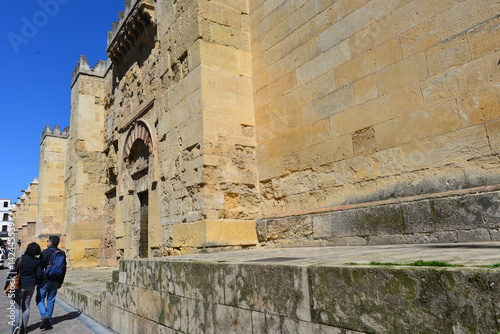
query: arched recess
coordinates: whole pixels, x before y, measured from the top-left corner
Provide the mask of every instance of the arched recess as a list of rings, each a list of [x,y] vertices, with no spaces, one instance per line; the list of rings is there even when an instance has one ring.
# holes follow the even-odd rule
[[[141,144],[140,142],[146,146],[152,144],[150,132],[146,124],[142,121],[137,121],[129,132],[125,145],[124,154],[124,158],[127,159],[133,151],[134,144],[138,144],[135,142],[140,141],[137,143]]]
[[[126,167],[131,175],[135,173],[133,170],[134,164],[140,163],[145,161],[138,161],[141,157],[145,159],[147,154],[147,161],[149,169],[149,182],[153,182],[157,180],[157,171],[155,167],[157,164],[157,155],[154,135],[150,130],[149,125],[144,120],[140,119],[133,124],[131,129],[130,129],[125,142],[123,153],[123,158],[126,163]],[[138,166],[135,168],[139,168],[142,166]]]
[[[133,242],[135,245],[139,257],[148,257],[149,247],[149,224],[148,220],[149,200],[149,192],[153,185],[155,178],[155,154],[153,142],[153,137],[146,122],[139,120],[132,125],[128,133],[124,146],[123,152],[124,166],[127,171],[125,174],[128,179],[126,181],[129,194],[135,197],[131,205],[138,206],[133,210],[135,217],[131,220],[139,223],[132,228],[136,231]]]

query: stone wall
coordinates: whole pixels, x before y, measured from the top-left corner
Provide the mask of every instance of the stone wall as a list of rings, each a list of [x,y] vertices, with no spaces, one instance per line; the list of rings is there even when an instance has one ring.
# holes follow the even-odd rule
[[[499,46],[493,41],[499,26],[499,2],[482,0],[428,2],[423,0],[376,1],[372,0],[306,1],[272,1],[250,0],[250,13],[257,136],[257,155],[261,193],[261,215],[268,215],[468,188],[499,183],[499,114],[498,72]]]
[[[106,116],[105,135],[108,177],[106,212],[116,212],[114,226],[110,224],[105,238],[116,238],[117,258],[142,256],[138,250],[141,242],[141,196],[148,195],[148,256],[158,256],[187,251],[202,247],[256,245],[255,220],[258,215],[258,187],[256,175],[255,145],[249,41],[248,12],[246,1],[229,5],[223,2],[175,1],[154,2],[150,1],[136,1],[127,5],[108,41],[108,51],[112,60],[112,71],[106,81]],[[143,157],[139,159],[135,155],[140,143],[145,143]],[[223,39],[229,31],[236,35],[231,43]]]
[[[457,269],[404,267],[342,266],[338,267],[323,265],[299,266],[276,264],[197,262],[177,259],[157,261],[147,260],[130,260],[122,261],[113,281],[100,296],[89,297],[65,286],[60,295],[72,305],[119,333],[302,333],[345,333],[494,333],[498,328],[498,320],[500,297],[496,288],[500,283],[500,273],[494,269],[479,268]]]
[[[306,0],[194,0],[178,1],[129,0],[109,34],[107,50],[110,59],[92,68],[81,58],[73,77],[71,132],[66,160],[65,185],[56,184],[50,189],[66,192],[64,213],[39,211],[55,220],[67,218],[68,252],[74,265],[114,265],[118,259],[161,256],[183,253],[263,246],[293,246],[317,244],[353,244],[488,240],[499,240],[497,190],[476,197],[470,196],[475,189],[499,184],[500,127],[498,84],[499,46],[493,42],[499,26],[499,3],[486,0],[444,0],[436,3],[420,0],[346,0],[328,1]],[[433,207],[448,191],[464,198],[448,200],[447,212],[434,216]],[[465,210],[469,218],[453,224],[448,217]],[[483,208],[492,224],[477,218],[477,208]],[[41,174],[41,186],[50,183],[53,175]],[[53,201],[41,193],[41,206]],[[354,211],[344,210],[350,205],[361,205]]]
[[[257,230],[260,244],[267,247],[293,247],[297,245],[308,246],[356,245],[410,244],[445,243],[500,241],[500,186],[496,185],[456,191],[452,191],[366,203],[355,204],[265,217],[260,218],[257,223]]]
[[[57,125],[51,130],[47,126],[42,135],[42,141],[40,147],[40,157],[38,187],[38,199],[35,240],[41,242],[42,246],[49,235],[57,235],[62,239],[61,246],[65,245],[66,225],[66,216],[64,198],[66,191],[64,184],[67,162],[66,158],[68,130],[65,129],[61,131]]]
[[[248,17],[248,7],[246,1],[233,2],[217,1],[209,3],[196,1],[199,37],[188,52],[189,68],[194,68],[192,75],[196,75],[196,79],[186,87],[187,93],[196,87],[198,96],[198,113],[192,116],[200,122],[200,133],[191,126],[184,127],[182,132],[174,131],[174,139],[167,134],[167,139],[177,140],[182,146],[186,147],[181,159],[175,162],[172,171],[182,171],[181,184],[177,183],[171,185],[176,189],[181,186],[182,201],[178,200],[171,203],[178,208],[182,208],[180,217],[175,214],[167,218],[184,224],[174,224],[172,228],[172,247],[179,249],[186,248],[243,246],[256,244],[254,221],[258,214],[258,188],[256,176],[255,144]],[[174,112],[183,112],[187,107],[183,103],[173,108]],[[193,161],[183,167],[186,158]],[[197,142],[190,142],[193,135]],[[168,118],[166,124],[173,125]],[[184,144],[185,137],[189,141]]]
[[[18,239],[22,242],[26,244],[33,241],[38,241],[36,235],[36,225],[38,214],[38,180],[35,178],[29,185],[27,189],[23,191],[23,195],[19,199],[13,212],[12,210],[14,226],[18,233]]]
[[[65,191],[64,203],[65,207],[64,217],[67,236],[67,243],[66,247],[69,260],[72,266],[94,266],[99,265],[103,247],[104,226],[110,218],[104,212],[105,194],[105,175],[103,130],[104,126],[104,77],[108,71],[109,65],[103,62],[98,63],[94,69],[90,68],[84,56],[82,56],[76,68],[73,76],[72,89],[70,129],[67,141],[68,152],[66,158],[65,178],[63,184]],[[116,263],[115,255],[112,263]]]

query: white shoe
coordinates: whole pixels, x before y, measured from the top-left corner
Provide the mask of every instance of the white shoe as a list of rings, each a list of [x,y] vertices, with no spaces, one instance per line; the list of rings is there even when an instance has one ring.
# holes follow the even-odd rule
[[[21,328],[18,326],[13,330],[12,334],[19,334],[21,332]]]

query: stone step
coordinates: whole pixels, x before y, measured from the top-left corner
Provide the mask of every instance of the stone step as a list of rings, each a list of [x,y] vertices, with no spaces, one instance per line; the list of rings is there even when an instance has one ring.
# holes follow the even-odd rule
[[[399,198],[338,206],[306,211],[272,215],[257,220],[257,232],[260,243],[265,246],[288,247],[306,246],[373,245],[473,242],[500,241],[500,185],[488,186]]]

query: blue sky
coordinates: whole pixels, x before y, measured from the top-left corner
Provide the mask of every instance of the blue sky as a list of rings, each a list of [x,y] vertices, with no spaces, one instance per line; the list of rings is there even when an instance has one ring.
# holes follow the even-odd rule
[[[118,19],[118,13],[124,9],[125,0],[23,0],[21,1],[3,1],[0,16],[0,64],[2,64],[0,88],[2,130],[0,132],[3,159],[0,165],[0,197],[17,201],[34,177],[38,176],[39,154],[39,146],[42,132],[47,124],[52,128],[58,124],[62,129],[69,125],[70,113],[70,89],[72,73],[81,55],[86,55],[92,68],[100,59],[106,59],[107,34],[112,28],[112,23]]]

